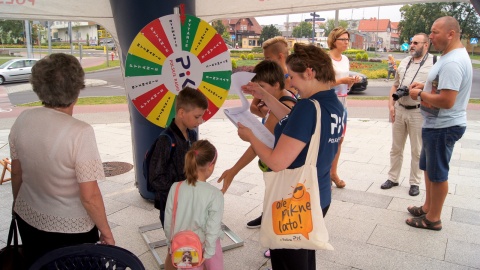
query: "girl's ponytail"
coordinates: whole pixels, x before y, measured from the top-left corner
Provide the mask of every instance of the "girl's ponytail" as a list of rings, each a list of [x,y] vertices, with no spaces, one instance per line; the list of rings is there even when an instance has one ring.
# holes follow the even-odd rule
[[[198,170],[208,166],[215,161],[216,157],[216,150],[214,146],[207,140],[199,140],[195,142],[187,153],[185,157],[185,167],[184,169],[186,177],[187,183],[194,186],[198,178]]]

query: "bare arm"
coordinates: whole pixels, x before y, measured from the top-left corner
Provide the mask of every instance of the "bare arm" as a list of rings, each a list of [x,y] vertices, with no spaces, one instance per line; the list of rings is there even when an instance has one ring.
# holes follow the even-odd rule
[[[229,187],[234,178],[238,173],[241,170],[251,162],[258,155],[254,151],[251,145],[236,163],[234,166],[224,171],[217,181],[219,183],[223,181],[222,193],[225,193]],[[264,125],[273,135],[274,129],[279,120],[275,117],[277,116],[271,114],[266,121]]]
[[[270,110],[277,118],[277,119],[281,119],[287,115],[290,111],[290,109],[284,105],[276,98],[263,89],[258,83],[250,82],[242,87],[242,92],[253,95],[256,98],[263,100]]]
[[[88,214],[95,224],[101,233],[100,237],[100,241],[110,245],[115,245],[115,241],[107,220],[103,199],[97,183],[97,181],[91,181],[87,182],[79,183],[80,191],[80,198],[82,203]]]
[[[395,102],[393,99],[392,95],[396,92],[397,87],[394,85],[392,85],[391,89],[390,89],[388,105],[390,116],[390,120],[392,123],[395,122],[395,110],[394,106]]]
[[[265,117],[263,113],[260,111],[259,106],[259,105],[261,101],[260,99],[254,97],[250,105],[250,112],[255,115],[262,118]]]
[[[342,84],[347,84],[349,89],[355,83],[360,81],[362,79],[358,76],[353,76],[355,77],[346,77],[340,78],[335,81],[335,83],[332,83],[331,87],[336,86]]]
[[[422,101],[432,105],[438,108],[447,109],[448,109],[452,108],[455,103],[456,97],[458,93],[458,91],[447,89],[441,89],[440,93],[438,94],[434,94],[426,92],[421,92],[421,97]],[[411,98],[413,99],[417,99],[419,92],[420,94],[421,89],[416,88],[412,88],[409,92]]]
[[[252,147],[250,146],[235,164],[235,165],[231,167],[231,168],[224,171],[217,181],[217,183],[219,183],[223,181],[223,186],[221,192],[226,193],[234,178],[238,173],[241,170],[251,162],[257,156]]]
[[[280,137],[274,149],[270,148],[264,144],[257,138],[254,135],[250,129],[238,123],[238,134],[242,140],[250,142],[254,150],[260,158],[271,170],[275,171],[279,171],[285,169],[293,163],[293,162],[306,145],[306,143],[283,134]]]
[[[11,175],[12,191],[13,195],[12,214],[13,212],[13,207],[14,209],[16,199],[18,195],[19,190],[22,184],[22,173],[21,164],[19,160],[15,159],[11,161]]]

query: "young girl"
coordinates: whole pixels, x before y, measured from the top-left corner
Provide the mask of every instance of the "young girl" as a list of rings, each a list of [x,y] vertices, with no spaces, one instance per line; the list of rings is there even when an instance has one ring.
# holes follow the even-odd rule
[[[393,75],[393,79],[395,78],[396,68],[397,70],[396,62],[392,54],[389,54],[388,57],[388,62],[387,79],[384,81],[389,81],[391,73]]]
[[[208,270],[212,270],[223,269],[223,256],[220,238],[223,234],[221,227],[224,205],[224,199],[221,191],[206,182],[213,172],[217,157],[217,152],[214,146],[208,140],[200,140],[195,142],[187,153],[185,159],[185,167],[186,182],[180,186],[177,199],[177,214],[175,218],[175,226],[173,230],[173,235],[171,234],[172,216],[175,192],[176,187],[179,183],[174,183],[170,190],[167,201],[165,213],[165,225],[164,229],[167,240],[167,247],[171,247],[171,239],[174,234],[180,231],[189,230],[195,232],[203,243],[205,261],[203,265],[197,268],[191,269],[204,269],[203,266]],[[175,269],[172,264],[170,254],[168,254],[165,263],[166,269]]]

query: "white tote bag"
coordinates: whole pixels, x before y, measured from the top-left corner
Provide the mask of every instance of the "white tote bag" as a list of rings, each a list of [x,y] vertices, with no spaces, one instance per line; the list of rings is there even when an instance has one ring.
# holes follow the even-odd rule
[[[264,172],[265,190],[262,223],[260,234],[260,241],[263,246],[272,249],[306,249],[315,250],[322,249],[333,250],[333,248],[328,242],[329,238],[323,217],[322,210],[320,204],[320,198],[316,164],[317,160],[320,142],[321,111],[317,100],[311,100],[315,105],[317,113],[317,122],[315,130],[310,142],[305,164],[301,167],[294,169],[286,169],[279,172]]]

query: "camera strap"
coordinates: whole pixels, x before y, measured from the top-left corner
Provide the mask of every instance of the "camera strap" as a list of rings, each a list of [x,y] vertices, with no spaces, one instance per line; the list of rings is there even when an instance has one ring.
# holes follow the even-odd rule
[[[416,77],[419,71],[425,62],[428,57],[429,53],[427,52],[422,59],[418,68],[413,78],[412,79],[411,83],[408,85],[411,85]],[[404,85],[402,84],[405,77],[407,71],[411,64],[414,60],[412,56],[411,58],[407,65],[401,82],[399,86],[400,86]]]

